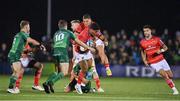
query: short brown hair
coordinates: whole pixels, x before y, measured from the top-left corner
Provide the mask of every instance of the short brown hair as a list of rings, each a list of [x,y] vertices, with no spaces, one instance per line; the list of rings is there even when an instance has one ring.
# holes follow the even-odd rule
[[[144,24],[143,29],[148,28],[152,30],[153,29],[151,25],[145,25]]]
[[[83,19],[91,19],[91,16],[88,14],[84,14],[83,17]]]
[[[30,22],[26,20],[22,20],[20,23],[20,27],[21,29],[25,27],[24,26],[28,25],[29,23],[30,25]]]
[[[67,25],[68,24],[66,20],[59,20],[58,25],[59,28],[65,28]]]

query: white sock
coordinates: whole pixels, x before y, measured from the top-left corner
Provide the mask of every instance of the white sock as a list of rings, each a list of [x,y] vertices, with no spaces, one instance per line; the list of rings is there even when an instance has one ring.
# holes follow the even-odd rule
[[[174,88],[173,86],[172,90],[174,91],[178,91],[175,86]]]

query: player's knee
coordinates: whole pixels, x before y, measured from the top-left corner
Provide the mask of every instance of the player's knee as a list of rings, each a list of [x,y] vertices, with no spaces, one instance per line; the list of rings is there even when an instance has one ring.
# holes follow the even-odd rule
[[[22,71],[20,70],[17,71],[12,74],[17,77],[21,76],[19,75],[22,74]]]
[[[169,79],[169,76],[165,73],[163,73],[162,76],[165,80]]]
[[[39,63],[40,62],[37,62],[36,66],[38,69],[42,69],[43,68],[43,64]]]
[[[21,72],[22,75],[24,73],[24,69],[21,69],[20,73]]]
[[[41,70],[41,72],[43,68],[43,64],[42,64],[38,62],[36,63],[35,63],[33,67],[37,70]]]
[[[171,73],[167,75],[170,77],[168,78],[172,79],[173,78],[173,74]]]

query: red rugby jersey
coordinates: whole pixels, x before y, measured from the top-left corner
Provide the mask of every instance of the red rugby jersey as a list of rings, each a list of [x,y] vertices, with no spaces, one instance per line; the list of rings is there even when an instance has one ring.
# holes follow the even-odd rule
[[[144,39],[143,38],[140,42],[140,47],[145,51],[147,58],[147,62],[151,64],[156,63],[164,59],[163,54],[159,54],[155,53],[159,50],[160,50],[164,43],[163,43],[159,37],[152,36],[152,38],[148,40]]]

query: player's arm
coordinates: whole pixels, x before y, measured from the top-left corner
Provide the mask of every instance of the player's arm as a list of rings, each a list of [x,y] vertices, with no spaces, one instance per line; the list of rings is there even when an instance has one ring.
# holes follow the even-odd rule
[[[106,37],[105,39],[105,36],[101,34],[98,38],[104,42],[105,46],[108,46],[108,41]]]
[[[160,50],[157,51],[157,54],[160,54],[168,50],[168,47],[164,44],[163,44]]]
[[[148,66],[149,66],[149,65],[146,58],[146,54],[142,48],[140,48],[141,54],[142,59],[145,65]]]
[[[46,51],[46,50],[45,46],[40,43],[37,41],[29,37],[28,36],[27,41],[28,43],[32,43],[33,45],[38,46],[41,50]]]
[[[89,49],[90,51],[95,52],[95,49],[90,47],[89,46],[85,44],[77,38],[74,40],[77,44],[78,44],[85,48],[85,49]]]
[[[160,40],[159,39],[159,43],[161,47],[160,50],[159,50],[155,53],[160,54],[168,50],[168,47]]]
[[[27,41],[28,43],[32,43],[32,44],[37,46],[41,44],[37,41],[29,37],[28,39],[27,37]]]
[[[73,61],[75,58],[75,45],[72,45],[73,50],[72,48],[73,54]]]
[[[106,47],[108,45],[108,41],[106,37],[105,39],[105,37],[100,31],[100,30],[89,29],[90,34],[95,37],[97,37],[104,42],[104,43]]]

